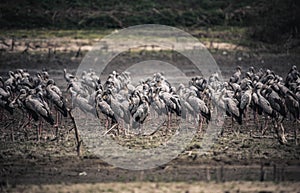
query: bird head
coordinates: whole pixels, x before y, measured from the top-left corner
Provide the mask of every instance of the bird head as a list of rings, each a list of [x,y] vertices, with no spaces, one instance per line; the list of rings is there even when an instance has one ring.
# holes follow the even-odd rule
[[[43,71],[42,74],[42,76],[44,80],[48,80],[49,79],[49,75],[47,71]]]
[[[260,82],[257,82],[255,85],[255,89],[261,89],[262,88],[264,84]]]
[[[9,71],[8,73],[10,77],[15,77],[14,74],[14,72],[13,71]]]
[[[250,72],[254,73],[255,71],[253,66],[252,65],[249,69]]]
[[[46,86],[47,84],[47,86],[50,85],[55,85],[55,81],[52,79],[48,79]]]
[[[145,95],[144,94],[141,98],[142,103],[143,102],[147,102],[149,105],[150,101],[149,98]]]
[[[24,89],[21,89],[19,95],[14,99],[15,101],[19,99],[23,100],[26,96],[27,97],[28,92]]]

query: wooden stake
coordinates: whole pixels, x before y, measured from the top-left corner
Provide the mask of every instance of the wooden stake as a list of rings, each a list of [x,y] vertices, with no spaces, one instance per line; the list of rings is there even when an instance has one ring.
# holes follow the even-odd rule
[[[68,110],[68,113],[74,125],[75,132],[75,136],[77,144],[77,149],[76,149],[78,157],[79,155],[80,157],[81,153],[80,149],[82,142],[82,140],[80,140],[77,126],[75,122],[75,120],[71,112],[71,110]]]

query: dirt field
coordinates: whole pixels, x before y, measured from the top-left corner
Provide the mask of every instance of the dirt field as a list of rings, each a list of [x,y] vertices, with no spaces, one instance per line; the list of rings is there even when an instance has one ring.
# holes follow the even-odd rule
[[[35,142],[36,132],[34,127],[25,132],[18,129],[20,119],[5,118],[0,124],[0,190],[6,192],[67,192],[213,192],[299,192],[300,168],[300,146],[295,144],[293,138],[293,129],[296,125],[287,119],[284,124],[287,131],[288,145],[280,145],[276,139],[271,124],[265,135],[261,135],[251,116],[249,116],[250,121],[243,125],[238,136],[231,128],[231,119],[226,119],[224,127],[225,131],[224,136],[219,137],[211,149],[205,154],[200,154],[202,134],[197,134],[188,148],[177,158],[167,164],[151,170],[139,171],[133,171],[116,168],[104,162],[87,150],[83,144],[81,157],[76,156],[76,143],[71,119],[65,119],[59,130],[59,137],[53,140],[53,128],[47,127],[43,132],[44,139],[40,143]],[[15,52],[1,52],[0,63],[0,75],[5,76],[8,70],[14,70],[18,68],[27,68],[31,72],[47,67],[51,77],[53,77],[61,88],[66,88],[62,73],[63,68],[67,68],[70,72],[75,73],[85,52],[78,53],[75,48],[74,51],[64,52],[49,50],[49,52],[39,52],[29,51],[25,53]],[[237,50],[233,51],[227,50],[211,50],[225,78],[229,76],[238,64],[246,71],[251,66],[257,68],[270,68],[276,73],[285,77],[291,66],[295,65],[300,68],[300,56],[296,54],[277,54],[263,53],[259,54],[251,52]],[[139,57],[123,56],[133,63],[139,62]],[[170,62],[179,58],[167,56],[162,56],[163,61]],[[186,75],[193,76],[198,75],[186,66]],[[105,72],[109,72],[114,68],[113,64]],[[189,66],[183,58],[181,64]],[[122,69],[126,69],[127,65],[121,65]],[[21,111],[16,115],[22,117]],[[119,65],[118,61],[114,62]]]
[[[184,192],[197,193],[201,192],[206,193],[213,192],[217,193],[230,192],[295,192],[295,193],[299,191],[299,183],[291,183],[287,182],[281,183],[263,182],[265,183],[257,182],[228,182],[222,183],[208,182],[192,182],[188,183],[178,182],[162,183],[140,182],[136,182],[132,183],[115,183],[79,184],[71,184],[49,185],[45,185],[39,186],[35,185],[25,186],[21,185],[13,188],[11,192],[48,192],[50,193],[59,191],[63,193],[66,192],[76,192],[80,193],[87,192],[120,192],[129,193],[133,192],[135,193],[139,192],[150,193],[179,193]]]

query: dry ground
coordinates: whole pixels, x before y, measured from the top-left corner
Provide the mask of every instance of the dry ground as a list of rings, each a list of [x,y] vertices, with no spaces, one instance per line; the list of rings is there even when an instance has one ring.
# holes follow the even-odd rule
[[[132,171],[116,168],[102,161],[86,149],[83,144],[81,157],[77,157],[73,126],[69,118],[64,120],[64,124],[59,129],[59,137],[53,141],[52,128],[46,126],[43,134],[44,139],[37,144],[34,125],[26,131],[18,129],[20,119],[11,119],[7,118],[0,122],[0,181],[2,190],[12,192],[78,192],[183,192],[299,192],[300,158],[300,146],[294,145],[293,134],[294,123],[288,120],[284,123],[287,130],[288,145],[280,145],[274,137],[274,132],[271,126],[263,138],[252,120],[242,127],[239,135],[235,134],[230,126],[230,119],[227,119],[225,126],[225,134],[217,140],[209,152],[205,154],[199,154],[198,150],[201,149],[201,134],[197,135],[187,149],[176,159],[167,164],[155,169],[143,171]],[[6,51],[1,53],[0,62],[1,75],[5,75],[8,70],[14,70],[18,68],[26,68],[33,72],[44,67],[48,68],[50,74],[63,89],[67,86],[62,77],[62,69],[66,68],[71,72],[75,72],[84,54],[75,49],[74,51],[64,52],[49,50],[49,52],[36,52],[32,50],[23,53]],[[289,55],[285,54],[263,53],[259,54],[251,51],[231,50],[212,50],[213,55],[219,65],[224,77],[228,77],[239,64],[245,71],[252,65],[256,68],[269,68],[284,77],[292,65],[296,65],[300,68],[299,55],[295,54]],[[134,63],[140,61],[137,56],[125,55],[126,61],[130,60]],[[162,56],[165,61],[177,60],[176,56]],[[198,75],[187,67],[186,73],[191,76]],[[139,142],[127,141],[133,146]],[[106,72],[114,68],[113,64]],[[14,141],[12,141],[12,130],[14,134]],[[183,59],[182,65],[187,65]],[[197,181],[212,181],[207,183]]]

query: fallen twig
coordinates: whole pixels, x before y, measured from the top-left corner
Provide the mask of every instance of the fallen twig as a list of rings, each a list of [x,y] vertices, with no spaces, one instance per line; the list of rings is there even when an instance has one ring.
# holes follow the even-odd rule
[[[113,125],[110,129],[106,131],[103,135],[104,136],[112,130],[117,126],[118,126],[118,123],[117,123]]]
[[[144,136],[151,136],[155,134],[166,122],[165,120],[161,125],[160,124],[158,128],[157,126],[157,129],[153,131],[154,132],[147,134],[142,135]]]
[[[264,139],[272,139],[275,137],[271,136],[267,136],[261,135],[263,136],[252,135],[253,138]]]

